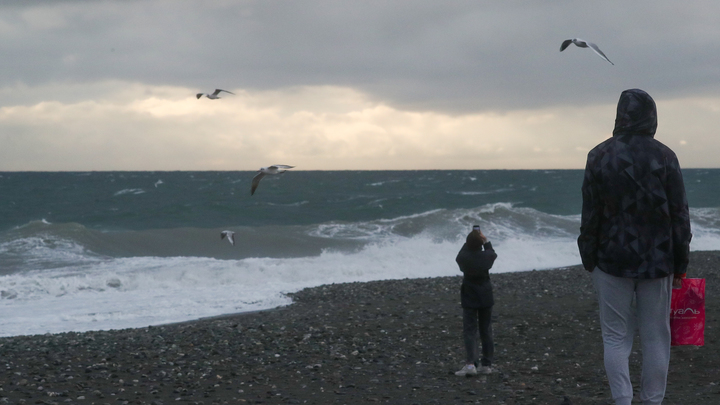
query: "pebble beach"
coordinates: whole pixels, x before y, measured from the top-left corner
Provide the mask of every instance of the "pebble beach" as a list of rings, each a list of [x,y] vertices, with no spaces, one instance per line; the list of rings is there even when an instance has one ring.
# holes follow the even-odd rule
[[[463,365],[462,326],[459,291],[461,276],[324,285],[292,294],[293,304],[273,310],[230,315],[174,324],[133,329],[7,337],[0,340],[0,404],[143,404],[164,405],[174,403],[205,404],[452,404],[459,403],[516,404],[613,404],[603,367],[602,341],[599,328],[596,297],[588,273],[578,266],[557,269],[491,274],[496,299],[493,315],[496,373],[466,378],[453,375]],[[720,251],[692,252],[687,277],[706,278],[706,316],[705,347],[673,346],[665,404],[720,404],[720,351],[717,347]],[[640,380],[640,350],[637,338],[630,364],[634,384]]]

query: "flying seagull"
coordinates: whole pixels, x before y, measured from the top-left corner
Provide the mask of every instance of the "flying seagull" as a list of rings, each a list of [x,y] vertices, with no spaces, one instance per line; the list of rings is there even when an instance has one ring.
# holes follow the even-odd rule
[[[274,165],[267,167],[263,167],[259,169],[259,173],[253,178],[251,188],[251,195],[253,195],[257,188],[261,179],[266,175],[270,174],[271,175],[284,173],[287,169],[293,168],[295,166],[281,165]]]
[[[561,52],[567,48],[572,42],[577,46],[583,48],[590,48],[597,54],[605,60],[613,65],[615,64],[610,61],[607,57],[599,48],[596,44],[578,38],[568,39],[562,42],[560,49]]]
[[[226,230],[221,232],[221,239],[227,238],[230,244],[234,246],[235,244],[234,235],[235,233],[231,231]]]
[[[221,89],[217,89],[211,94],[201,93],[197,93],[196,95],[197,99],[200,99],[204,94],[207,98],[212,99],[219,99],[222,98],[217,95],[221,92],[224,92],[235,95],[231,92],[226,90]]]

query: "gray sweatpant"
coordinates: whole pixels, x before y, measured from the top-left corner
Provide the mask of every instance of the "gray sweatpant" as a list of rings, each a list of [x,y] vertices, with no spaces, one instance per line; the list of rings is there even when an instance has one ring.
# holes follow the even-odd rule
[[[670,306],[673,276],[656,279],[639,280],[612,276],[597,268],[591,273],[598,296],[600,319],[604,348],[604,363],[613,398],[617,405],[630,405],[633,397],[633,391],[629,373],[629,356],[632,350],[635,328],[639,326],[642,354],[642,368],[640,398],[645,405],[658,405],[662,403],[665,393],[670,355],[671,339],[669,321]],[[631,306],[634,298],[636,303],[635,307]]]

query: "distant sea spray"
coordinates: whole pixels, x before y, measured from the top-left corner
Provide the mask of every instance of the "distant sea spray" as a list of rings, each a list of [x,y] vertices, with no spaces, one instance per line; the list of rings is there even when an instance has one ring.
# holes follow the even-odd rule
[[[254,197],[248,195],[253,172],[167,172],[1,173],[0,189],[0,336],[137,327],[280,306],[291,302],[284,293],[328,283],[458,275],[454,258],[472,224],[479,224],[492,241],[499,255],[493,273],[561,267],[580,263],[575,242],[579,229],[581,171],[508,171],[296,172],[266,179]],[[693,250],[720,250],[720,210],[717,206],[720,170],[685,170],[694,233]],[[235,230],[236,247],[220,239],[221,229]]]

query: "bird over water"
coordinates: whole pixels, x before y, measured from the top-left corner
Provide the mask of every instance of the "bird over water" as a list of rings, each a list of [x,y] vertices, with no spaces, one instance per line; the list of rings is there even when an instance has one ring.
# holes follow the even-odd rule
[[[614,63],[610,61],[607,57],[599,48],[596,44],[578,38],[568,39],[562,42],[560,49],[560,52],[564,51],[572,42],[577,46],[583,48],[590,48],[598,55],[608,62],[614,65]]]
[[[283,165],[271,165],[273,166],[263,167],[259,169],[259,173],[253,178],[251,188],[251,195],[253,195],[257,188],[261,179],[266,175],[272,175],[284,173],[288,169],[292,168],[295,166]]]
[[[223,239],[227,237],[229,243],[234,246],[235,244],[234,234],[236,234],[232,231],[226,230],[221,232],[221,239]]]

